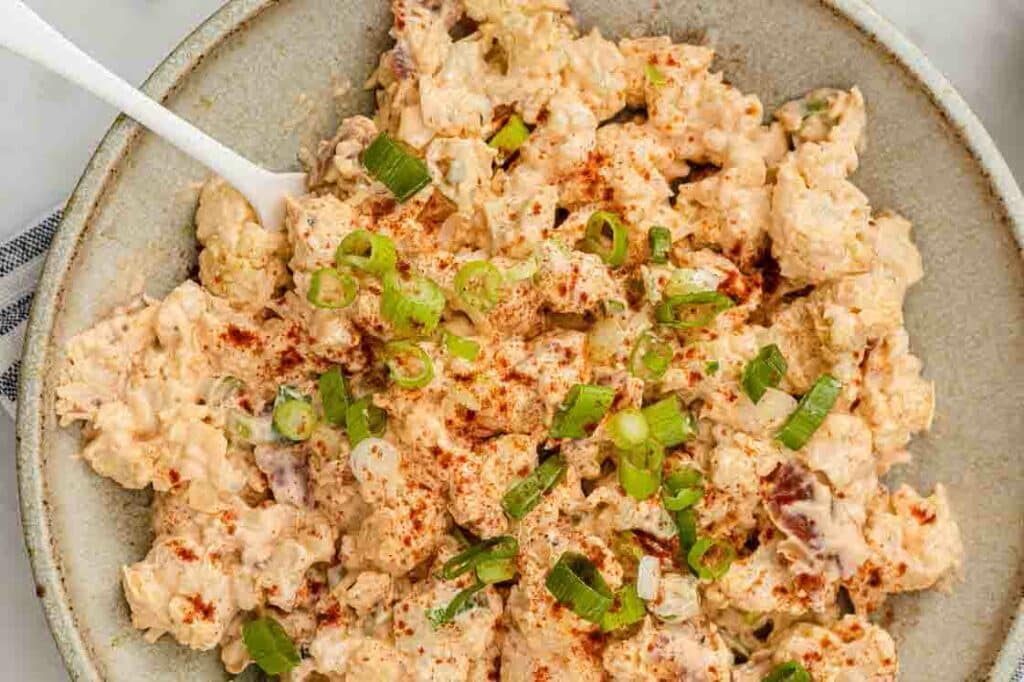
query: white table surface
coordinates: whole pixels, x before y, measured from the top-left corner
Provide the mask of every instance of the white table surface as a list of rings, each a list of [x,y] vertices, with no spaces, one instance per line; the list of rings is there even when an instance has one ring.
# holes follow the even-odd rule
[[[36,67],[0,49],[0,241],[67,196],[116,112]],[[990,131],[1018,178],[1024,178],[1024,135],[1020,134],[1019,112],[1024,111],[1024,39],[1024,4],[1019,0],[874,0],[874,5],[918,44],[962,93]],[[131,82],[140,82],[193,27],[223,3],[219,0],[27,0],[28,4],[86,50]],[[0,525],[0,582],[5,596],[0,601],[0,669],[3,679],[50,681],[67,678],[37,602],[21,536],[15,477],[13,423],[0,413],[0,470],[2,515]]]

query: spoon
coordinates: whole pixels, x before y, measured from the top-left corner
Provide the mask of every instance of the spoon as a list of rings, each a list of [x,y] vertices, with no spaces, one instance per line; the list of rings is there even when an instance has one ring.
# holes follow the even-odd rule
[[[262,168],[239,155],[145,95],[95,61],[37,15],[20,0],[0,0],[0,45],[35,62],[60,75],[116,107],[189,156],[211,169],[233,186],[249,201],[265,228],[280,231],[284,219],[285,197],[305,194],[306,175],[302,173],[273,173]]]

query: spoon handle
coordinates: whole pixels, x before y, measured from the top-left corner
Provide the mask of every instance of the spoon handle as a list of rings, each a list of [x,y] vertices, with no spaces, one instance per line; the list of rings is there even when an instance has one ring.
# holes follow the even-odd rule
[[[213,170],[246,196],[260,192],[271,174],[226,147],[145,95],[95,61],[37,15],[20,0],[0,0],[0,44],[60,75],[116,107],[188,155]]]

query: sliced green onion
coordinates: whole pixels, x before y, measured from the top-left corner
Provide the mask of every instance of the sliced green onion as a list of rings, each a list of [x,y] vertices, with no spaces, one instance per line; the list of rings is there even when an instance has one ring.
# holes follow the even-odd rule
[[[768,675],[762,678],[762,682],[812,682],[811,676],[805,668],[799,663],[795,661],[788,661],[774,667]]]
[[[429,355],[417,344],[407,341],[397,341],[386,344],[385,349],[386,362],[392,380],[401,387],[413,389],[421,388],[429,384],[434,379],[434,367]],[[412,373],[408,369],[410,365],[420,367]]]
[[[351,400],[351,396],[347,382],[340,367],[335,366],[320,376],[318,382],[318,388],[325,419],[330,423],[337,426],[344,426],[346,422],[346,413]]]
[[[667,84],[667,80],[664,74],[652,64],[648,63],[644,66],[645,77],[654,87],[660,87]]]
[[[456,335],[446,330],[443,336],[443,340],[446,350],[451,354],[463,360],[472,361],[478,357],[480,350],[480,344],[474,340]]]
[[[655,381],[663,377],[670,365],[673,355],[673,349],[669,344],[661,340],[650,331],[646,331],[639,337],[630,357],[630,370],[633,375],[645,381]]]
[[[381,436],[386,429],[387,415],[383,409],[373,404],[372,399],[366,396],[350,404],[346,413],[346,428],[350,445],[353,447],[363,440],[372,436]]]
[[[510,581],[516,577],[516,565],[514,559],[488,558],[482,560],[477,564],[475,569],[478,580],[484,584],[493,584]]]
[[[841,392],[842,384],[832,376],[826,374],[819,377],[808,393],[801,398],[795,410],[789,416],[775,437],[791,450],[801,449],[821,425],[832,408]]]
[[[675,519],[679,540],[679,548],[681,553],[684,558],[697,541],[697,534],[696,517],[693,507],[676,512]]]
[[[591,622],[599,624],[613,602],[612,592],[596,567],[586,556],[575,552],[565,552],[556,563],[547,576],[545,584],[548,590],[559,602],[567,605],[580,617]]]
[[[674,393],[666,398],[646,407],[642,411],[648,422],[651,431],[652,437],[667,447],[673,447],[691,439],[696,429],[693,416],[682,411],[678,397]]]
[[[316,427],[316,416],[312,405],[305,400],[297,399],[288,399],[276,403],[273,412],[273,426],[284,437],[293,441],[303,441],[309,439]]]
[[[704,537],[697,540],[690,549],[687,555],[687,563],[700,579],[710,580],[716,580],[725,575],[736,556],[735,548],[729,543],[713,538]],[[713,552],[719,556],[713,564],[709,565],[704,561],[709,552]]]
[[[405,145],[392,139],[386,132],[381,132],[363,152],[361,160],[369,174],[386,186],[401,204],[430,184],[430,174],[424,161],[415,156]]]
[[[619,267],[625,262],[628,255],[628,231],[617,215],[607,211],[596,211],[589,219],[586,226],[583,243],[583,250],[600,256],[605,263],[612,267]]]
[[[503,278],[501,272],[491,263],[487,261],[473,261],[463,265],[455,276],[454,285],[456,294],[463,303],[475,310],[486,312],[490,311],[498,302]]]
[[[506,156],[510,155],[521,147],[526,141],[530,135],[530,131],[521,118],[517,115],[513,114],[502,128],[492,137],[488,143],[490,147],[500,150]]]
[[[487,585],[478,582],[473,585],[462,590],[444,607],[435,608],[426,610],[426,616],[435,628],[451,622],[460,614],[472,608],[472,598]]]
[[[703,484],[703,476],[699,471],[691,467],[688,467],[675,471],[665,479],[662,494],[663,504],[668,511],[681,511],[693,506],[702,498],[704,493]]]
[[[395,269],[397,261],[397,252],[394,242],[385,235],[370,232],[362,228],[349,233],[344,238],[337,249],[335,258],[338,268],[349,266],[378,276]]]
[[[577,439],[586,437],[602,419],[614,400],[615,394],[613,388],[587,384],[578,384],[572,387],[565,400],[559,407],[553,419],[550,431],[550,438],[570,438]]]
[[[672,271],[669,280],[663,287],[662,294],[667,297],[711,291],[715,291],[721,282],[723,277],[715,271],[704,268],[677,268]]]
[[[428,278],[417,275],[404,277],[396,272],[389,272],[383,276],[383,290],[380,313],[404,334],[429,334],[436,328],[445,306],[444,294],[438,285]]]
[[[755,404],[759,402],[768,388],[773,388],[779,385],[787,370],[787,363],[776,343],[761,348],[757,356],[747,363],[743,371],[741,382],[745,392]]]
[[[616,413],[608,420],[607,429],[609,434],[616,447],[626,450],[640,446],[648,440],[650,433],[646,418],[640,410],[631,408]]]
[[[661,484],[662,474],[662,467],[664,460],[664,449],[658,442],[648,441],[642,445],[631,450],[620,452],[618,459],[618,476],[620,484],[629,496],[641,501],[647,499],[656,493]]]
[[[711,375],[717,373],[720,367],[720,364],[718,360],[713,360],[705,363],[705,370],[706,374]]]
[[[611,546],[612,550],[623,567],[628,572],[635,572],[638,563],[645,553],[643,548],[632,531],[622,531],[614,535]]]
[[[650,228],[648,235],[651,255],[651,261],[657,264],[667,264],[672,243],[671,233],[668,228],[660,226],[655,226]]]
[[[613,606],[606,611],[601,620],[601,631],[608,632],[617,630],[627,627],[643,620],[646,614],[645,602],[638,596],[635,584],[631,583],[622,587],[616,596]]]
[[[269,675],[279,675],[287,672],[298,665],[301,660],[299,652],[283,627],[275,619],[264,617],[249,621],[243,625],[242,631],[243,641],[250,656],[263,672]]]
[[[606,316],[616,315],[624,313],[627,309],[627,305],[625,302],[617,300],[605,300],[601,302]]]
[[[317,308],[338,309],[346,307],[354,301],[358,290],[358,286],[354,278],[348,274],[332,268],[322,268],[312,274],[307,295],[308,302]]]
[[[518,543],[516,539],[510,536],[500,536],[479,542],[449,559],[443,566],[440,573],[443,580],[452,580],[475,568],[482,561],[488,559],[512,559],[518,554]]]
[[[674,328],[699,328],[707,325],[720,313],[735,306],[735,301],[717,291],[703,291],[665,297],[657,306],[655,310],[655,318],[660,324]]]
[[[517,520],[523,519],[541,500],[545,492],[555,485],[567,469],[567,463],[562,455],[557,454],[550,457],[543,462],[527,476],[511,487],[502,498],[502,507],[509,516]]]
[[[274,428],[272,416],[265,415],[254,416],[240,410],[229,410],[227,420],[227,431],[229,439],[233,442],[251,445],[269,444],[280,440],[280,435]]]

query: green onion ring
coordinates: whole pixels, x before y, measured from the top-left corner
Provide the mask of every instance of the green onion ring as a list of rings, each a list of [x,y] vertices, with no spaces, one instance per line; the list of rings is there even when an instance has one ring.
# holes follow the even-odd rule
[[[498,302],[503,279],[501,272],[491,263],[487,261],[472,261],[463,265],[455,276],[454,285],[456,294],[463,303],[473,309],[484,312],[490,311]]]
[[[463,360],[472,361],[478,357],[480,350],[480,344],[474,340],[462,337],[445,330],[443,337],[443,342],[446,349],[450,354]]]
[[[246,622],[242,628],[242,638],[249,655],[262,671],[269,675],[279,675],[289,671],[301,662],[301,657],[293,642],[284,629],[274,618],[263,617]]]
[[[517,520],[521,520],[534,508],[539,504],[545,492],[555,485],[567,469],[567,462],[561,454],[556,454],[545,460],[527,476],[511,487],[504,495],[501,502],[503,508],[510,517]]]
[[[775,437],[788,448],[794,450],[801,449],[821,425],[841,393],[842,385],[836,378],[826,374],[819,377],[808,393],[801,398],[795,410],[789,416]]]
[[[507,559],[514,558],[518,552],[518,541],[512,536],[499,536],[481,542],[468,548],[446,561],[441,570],[440,574],[443,580],[452,580],[471,570],[481,561],[485,559]]]
[[[703,291],[664,297],[655,310],[655,318],[658,323],[671,328],[683,329],[704,327],[712,321],[722,312],[735,306],[735,302],[727,296],[716,291]],[[679,309],[685,307],[694,309],[692,315],[681,318]]]
[[[553,419],[549,434],[551,438],[570,438],[577,439],[586,437],[602,419],[614,400],[615,393],[612,388],[588,384],[577,384],[571,388],[564,401],[559,407]]]
[[[660,444],[654,441],[648,441],[642,445],[631,450],[620,451],[618,457],[618,479],[623,488],[629,496],[641,501],[647,499],[656,493],[661,484],[662,474],[662,467],[664,460],[664,450]]]
[[[672,346],[661,340],[650,331],[645,331],[638,339],[630,356],[629,365],[631,373],[635,376],[645,381],[656,381],[662,378],[670,366],[673,355]]]
[[[424,161],[413,154],[406,145],[394,140],[385,132],[381,132],[362,153],[361,158],[362,163],[372,177],[384,184],[395,196],[399,203],[403,203],[430,184],[430,173]]]
[[[478,581],[484,584],[493,584],[510,581],[516,576],[516,562],[511,558],[482,558],[476,565],[475,570]]]
[[[613,442],[618,448],[626,450],[640,446],[648,440],[650,431],[647,421],[640,409],[630,408],[618,412],[609,419],[606,428]]]
[[[679,541],[679,549],[684,561],[687,554],[697,541],[697,536],[696,517],[693,506],[675,513],[675,520]]]
[[[793,661],[787,661],[774,667],[768,675],[762,678],[762,682],[812,682],[810,675],[804,667],[799,662]]]
[[[661,226],[652,226],[648,232],[649,244],[651,255],[651,262],[658,264],[668,264],[669,254],[672,244],[672,239],[671,232],[668,228]]]
[[[369,437],[382,435],[386,429],[387,421],[387,413],[381,408],[373,404],[371,397],[366,396],[350,404],[346,412],[346,428],[350,445],[353,447],[363,440]]]
[[[346,421],[346,413],[351,400],[351,396],[346,378],[343,374],[340,367],[335,366],[321,375],[318,380],[318,388],[322,409],[327,422],[337,426],[344,426]]]
[[[666,447],[674,447],[687,441],[694,435],[696,428],[692,415],[682,411],[677,395],[673,394],[660,401],[646,407],[642,411],[648,422],[653,437]]]
[[[755,358],[748,362],[743,371],[741,381],[744,391],[755,404],[759,402],[769,387],[773,388],[779,385],[787,370],[787,363],[779,348],[776,344],[771,344],[762,347]]]
[[[687,563],[699,578],[707,580],[716,580],[725,575],[736,556],[735,548],[731,544],[714,538],[705,537],[697,540],[689,550],[687,554]],[[722,556],[715,563],[709,566],[704,563],[705,556],[714,549]]]
[[[348,233],[342,241],[336,251],[335,259],[338,269],[346,266],[353,267],[374,275],[380,276],[395,269],[397,261],[397,252],[394,242],[387,236],[361,229]]]
[[[686,467],[672,473],[664,479],[662,494],[663,505],[669,511],[678,512],[693,506],[702,498],[704,493],[703,482],[703,475],[697,470],[691,467]]]
[[[558,602],[568,605],[580,618],[599,624],[614,601],[611,591],[600,572],[586,556],[572,551],[563,554],[548,574],[544,584]]]
[[[346,307],[354,301],[358,290],[358,286],[354,278],[347,273],[331,268],[322,268],[312,273],[306,300],[315,307],[329,309],[338,309]]]
[[[297,399],[286,399],[275,404],[273,411],[273,424],[278,433],[291,441],[304,441],[310,438],[316,426],[316,416],[312,405],[308,401]]]
[[[385,356],[391,379],[402,388],[417,389],[426,386],[433,380],[435,374],[433,364],[429,355],[418,344],[408,341],[395,341],[385,345]],[[420,370],[413,374],[408,373],[405,366],[410,362],[420,364]]]
[[[628,253],[628,231],[616,214],[606,211],[597,211],[588,218],[583,241],[583,250],[600,256],[605,263],[612,267],[618,267],[625,263]]]
[[[646,607],[644,601],[638,596],[635,583],[630,583],[622,587],[618,593],[613,604],[601,619],[601,629],[605,632],[620,630],[643,620],[646,615]]]
[[[445,306],[444,294],[438,285],[428,278],[417,275],[403,276],[393,271],[385,274],[383,278],[383,290],[380,310],[383,317],[392,323],[399,332],[410,335],[431,333],[439,322]]]

